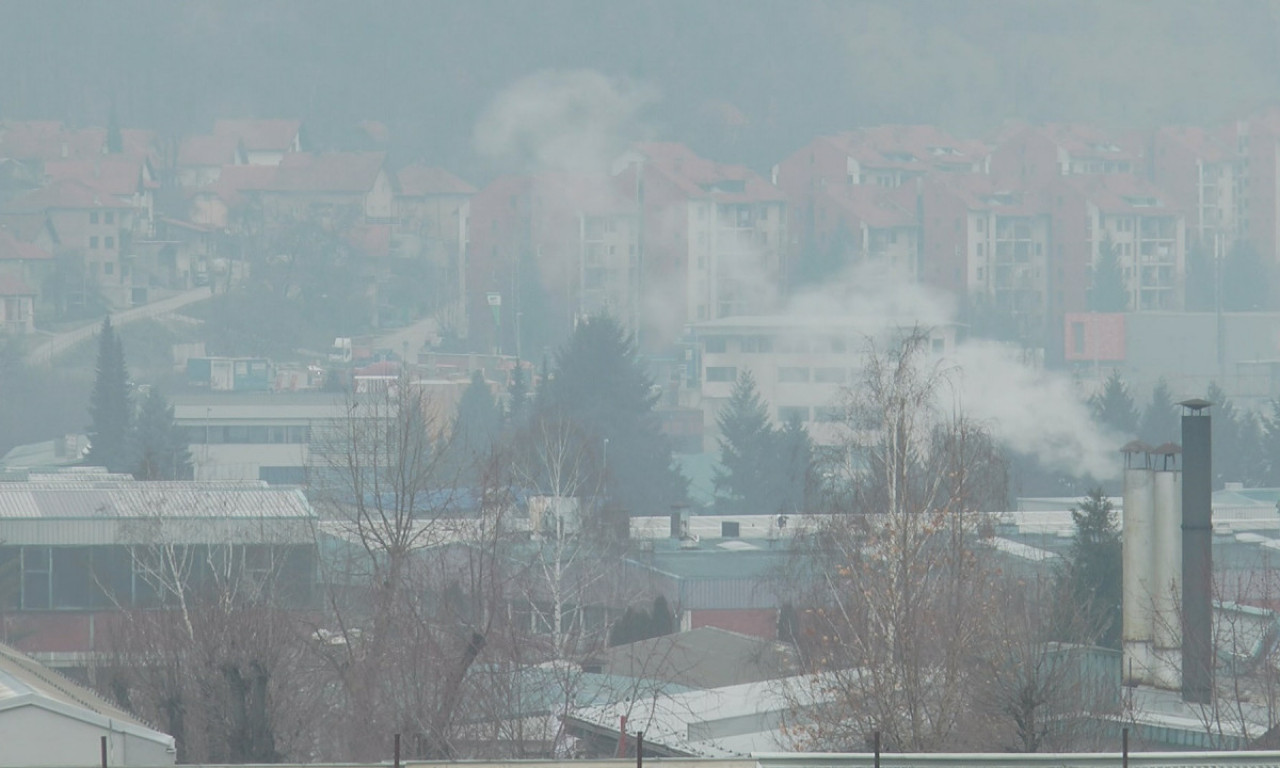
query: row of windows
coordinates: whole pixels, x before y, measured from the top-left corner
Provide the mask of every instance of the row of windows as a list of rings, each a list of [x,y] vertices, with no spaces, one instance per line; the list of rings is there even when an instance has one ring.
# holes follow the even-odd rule
[[[283,426],[211,425],[207,426],[191,425],[184,427],[187,438],[189,444],[305,444],[311,441],[311,430],[309,426]]]
[[[819,406],[810,408],[806,406],[779,406],[777,410],[778,421],[782,423],[815,421],[827,423],[840,421],[845,418],[845,411],[840,406]]]
[[[109,225],[114,223],[115,219],[115,215],[113,211],[102,212],[102,222]],[[89,214],[89,218],[90,224],[99,224],[99,213],[95,211]]]
[[[845,384],[851,375],[856,375],[844,368],[832,367],[820,367],[811,369],[807,367],[778,367],[776,380],[780,383],[802,383]],[[705,373],[707,382],[731,382],[736,381],[738,368],[732,366],[708,366]]]
[[[102,248],[109,249],[115,248],[115,237],[111,236],[107,236],[101,239],[97,236],[92,236],[88,238],[89,244],[89,249],[96,250],[100,248],[100,241]]]
[[[709,336],[703,340],[705,353],[720,354],[727,352],[730,344],[734,344],[739,352],[751,354],[767,354],[776,352],[786,354],[834,353],[841,354],[859,345],[842,338],[814,339],[783,338],[776,340],[767,336]]]
[[[154,606],[171,602],[175,594],[169,586],[180,579],[183,588],[195,591],[213,582],[214,574],[234,573],[259,587],[279,587],[290,600],[309,601],[314,577],[314,558],[310,547],[277,547],[266,545],[227,545],[212,547],[200,546],[165,548],[114,546],[0,546],[0,610],[106,609],[129,606]]]

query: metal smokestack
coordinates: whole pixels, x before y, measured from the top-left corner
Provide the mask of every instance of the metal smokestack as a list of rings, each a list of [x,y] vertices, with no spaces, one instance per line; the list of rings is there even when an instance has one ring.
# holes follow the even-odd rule
[[[1185,409],[1181,421],[1183,454],[1182,521],[1182,694],[1184,702],[1210,704],[1212,695],[1213,650],[1211,641],[1212,627],[1211,580],[1212,567],[1211,540],[1212,531],[1211,484],[1212,473],[1210,417],[1206,409],[1212,404],[1200,398],[1179,403]]]

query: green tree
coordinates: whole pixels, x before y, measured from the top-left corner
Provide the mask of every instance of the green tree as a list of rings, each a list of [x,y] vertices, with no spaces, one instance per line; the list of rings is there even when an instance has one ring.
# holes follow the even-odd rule
[[[190,479],[192,475],[192,464],[186,437],[175,423],[173,408],[159,390],[152,388],[143,402],[132,437],[133,453],[133,475],[140,480],[171,480]]]
[[[1138,423],[1138,414],[1132,397],[1118,371],[1113,371],[1105,382],[1103,390],[1090,399],[1090,409],[1095,420],[1126,437],[1132,437],[1137,433]]]
[[[121,342],[108,317],[103,322],[100,333],[95,382],[90,397],[90,451],[85,463],[94,466],[102,466],[113,472],[122,472],[130,470],[130,435],[132,410],[127,371]]]
[[[686,496],[687,481],[674,466],[671,447],[661,430],[655,408],[658,396],[638,356],[634,338],[625,333],[619,323],[606,315],[584,319],[558,354],[556,375],[547,382],[543,406],[568,417],[600,449],[604,491],[611,504],[635,514],[661,514]]]
[[[1080,610],[1087,616],[1085,622],[1064,622],[1063,639],[1067,641],[1116,648],[1120,647],[1122,596],[1122,543],[1116,524],[1113,505],[1100,488],[1093,488],[1072,511],[1075,533],[1064,575],[1066,592],[1062,607],[1063,611]]]
[[[508,422],[517,428],[524,422],[528,415],[531,403],[532,394],[530,390],[528,371],[518,362],[512,373],[511,382],[508,388],[508,395],[506,409]]]
[[[1269,272],[1258,251],[1248,242],[1241,239],[1232,246],[1222,264],[1221,287],[1223,309],[1229,311],[1262,311],[1269,308]]]
[[[1157,446],[1167,443],[1180,443],[1180,428],[1177,411],[1165,378],[1161,377],[1153,389],[1151,399],[1143,411],[1138,430],[1139,439],[1152,446]]]
[[[476,370],[460,399],[457,414],[452,427],[452,449],[456,451],[464,466],[475,466],[487,456],[501,428],[502,412],[481,372]]]
[[[814,445],[803,423],[796,419],[789,419],[775,435],[775,441],[779,444],[778,463],[781,470],[781,503],[776,511],[795,512],[805,512],[809,505],[809,494],[814,484]]]
[[[783,469],[775,450],[781,446],[769,421],[766,404],[760,399],[753,375],[747,370],[739,375],[730,397],[717,415],[717,424],[720,434],[720,461],[714,479],[718,508],[742,514],[771,514],[780,511],[783,491],[779,469]]]
[[[1280,399],[1271,399],[1269,413],[1262,419],[1262,433],[1259,452],[1265,463],[1265,470],[1263,478],[1263,484],[1269,487],[1280,487]]]
[[[673,633],[676,629],[675,617],[664,596],[659,594],[654,599],[650,614],[649,637],[658,637]]]
[[[1129,292],[1122,268],[1119,261],[1116,247],[1109,237],[1105,237],[1099,246],[1099,256],[1091,271],[1091,285],[1088,297],[1090,310],[1097,312],[1123,312],[1129,308]]]

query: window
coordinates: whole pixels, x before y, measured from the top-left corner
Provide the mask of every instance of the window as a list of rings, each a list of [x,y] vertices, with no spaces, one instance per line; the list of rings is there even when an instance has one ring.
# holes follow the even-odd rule
[[[89,223],[95,225],[99,223],[99,214],[96,212],[91,212],[89,215]]]
[[[707,382],[731,382],[736,381],[737,375],[737,371],[736,367],[730,366],[706,367],[705,376]]]
[[[984,244],[979,242],[976,246],[976,255],[980,258],[984,258],[985,254]]]
[[[979,282],[984,280],[984,271],[983,267],[978,267],[976,270],[976,278]]]
[[[21,555],[22,563],[22,607],[27,610],[49,609],[51,603],[50,590],[50,555],[48,547],[37,546],[35,547],[23,547]]]
[[[976,221],[976,226],[977,232],[981,233],[985,233],[985,226],[986,222],[985,219],[979,218]]]
[[[114,263],[109,261],[103,263],[103,269],[105,274],[110,275],[114,274]]]
[[[807,383],[810,379],[810,369],[805,367],[779,367],[778,372],[778,383]]]
[[[52,607],[80,609],[95,607],[94,584],[91,572],[91,553],[89,547],[54,547],[52,551]]]
[[[1085,350],[1085,334],[1083,322],[1072,322],[1072,334],[1073,352],[1078,355],[1083,355]]]
[[[107,224],[114,224],[114,212],[104,212],[104,222]]]
[[[108,236],[104,238],[104,248],[111,249],[115,247],[115,238],[112,236]]]
[[[785,424],[795,422],[804,422],[809,420],[809,408],[802,406],[780,406],[778,409],[778,420]]]
[[[705,340],[704,347],[706,353],[717,354],[726,352],[726,339],[723,337],[712,337]]]
[[[99,249],[99,237],[95,236],[91,236],[89,239],[89,249]]]
[[[270,484],[295,485],[304,485],[306,481],[306,468],[301,466],[285,466],[281,467],[261,466],[259,470],[259,479]]]
[[[846,380],[846,372],[844,368],[815,368],[813,374],[813,379],[814,383],[844,384]]]

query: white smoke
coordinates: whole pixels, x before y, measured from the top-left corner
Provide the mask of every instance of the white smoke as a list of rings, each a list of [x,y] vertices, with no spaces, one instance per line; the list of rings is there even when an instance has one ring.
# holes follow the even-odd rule
[[[946,361],[951,387],[939,395],[949,401],[941,406],[959,405],[967,415],[987,426],[999,442],[1014,450],[1037,457],[1042,465],[1076,475],[1108,480],[1118,474],[1117,453],[1123,440],[1096,425],[1080,394],[1067,375],[1025,363],[1011,346],[977,338],[958,343],[954,356]],[[826,318],[857,329],[870,339],[880,339],[894,330],[913,327],[934,328],[956,322],[955,303],[950,297],[912,280],[906,272],[866,263],[819,288],[793,297],[786,308],[791,317]]]
[[[589,175],[606,175],[612,161],[632,143],[645,135],[642,113],[658,99],[658,92],[651,86],[610,77],[589,70],[541,71],[517,80],[498,94],[482,114],[474,131],[473,142],[478,154],[507,168],[519,168],[527,172],[558,172]]]

